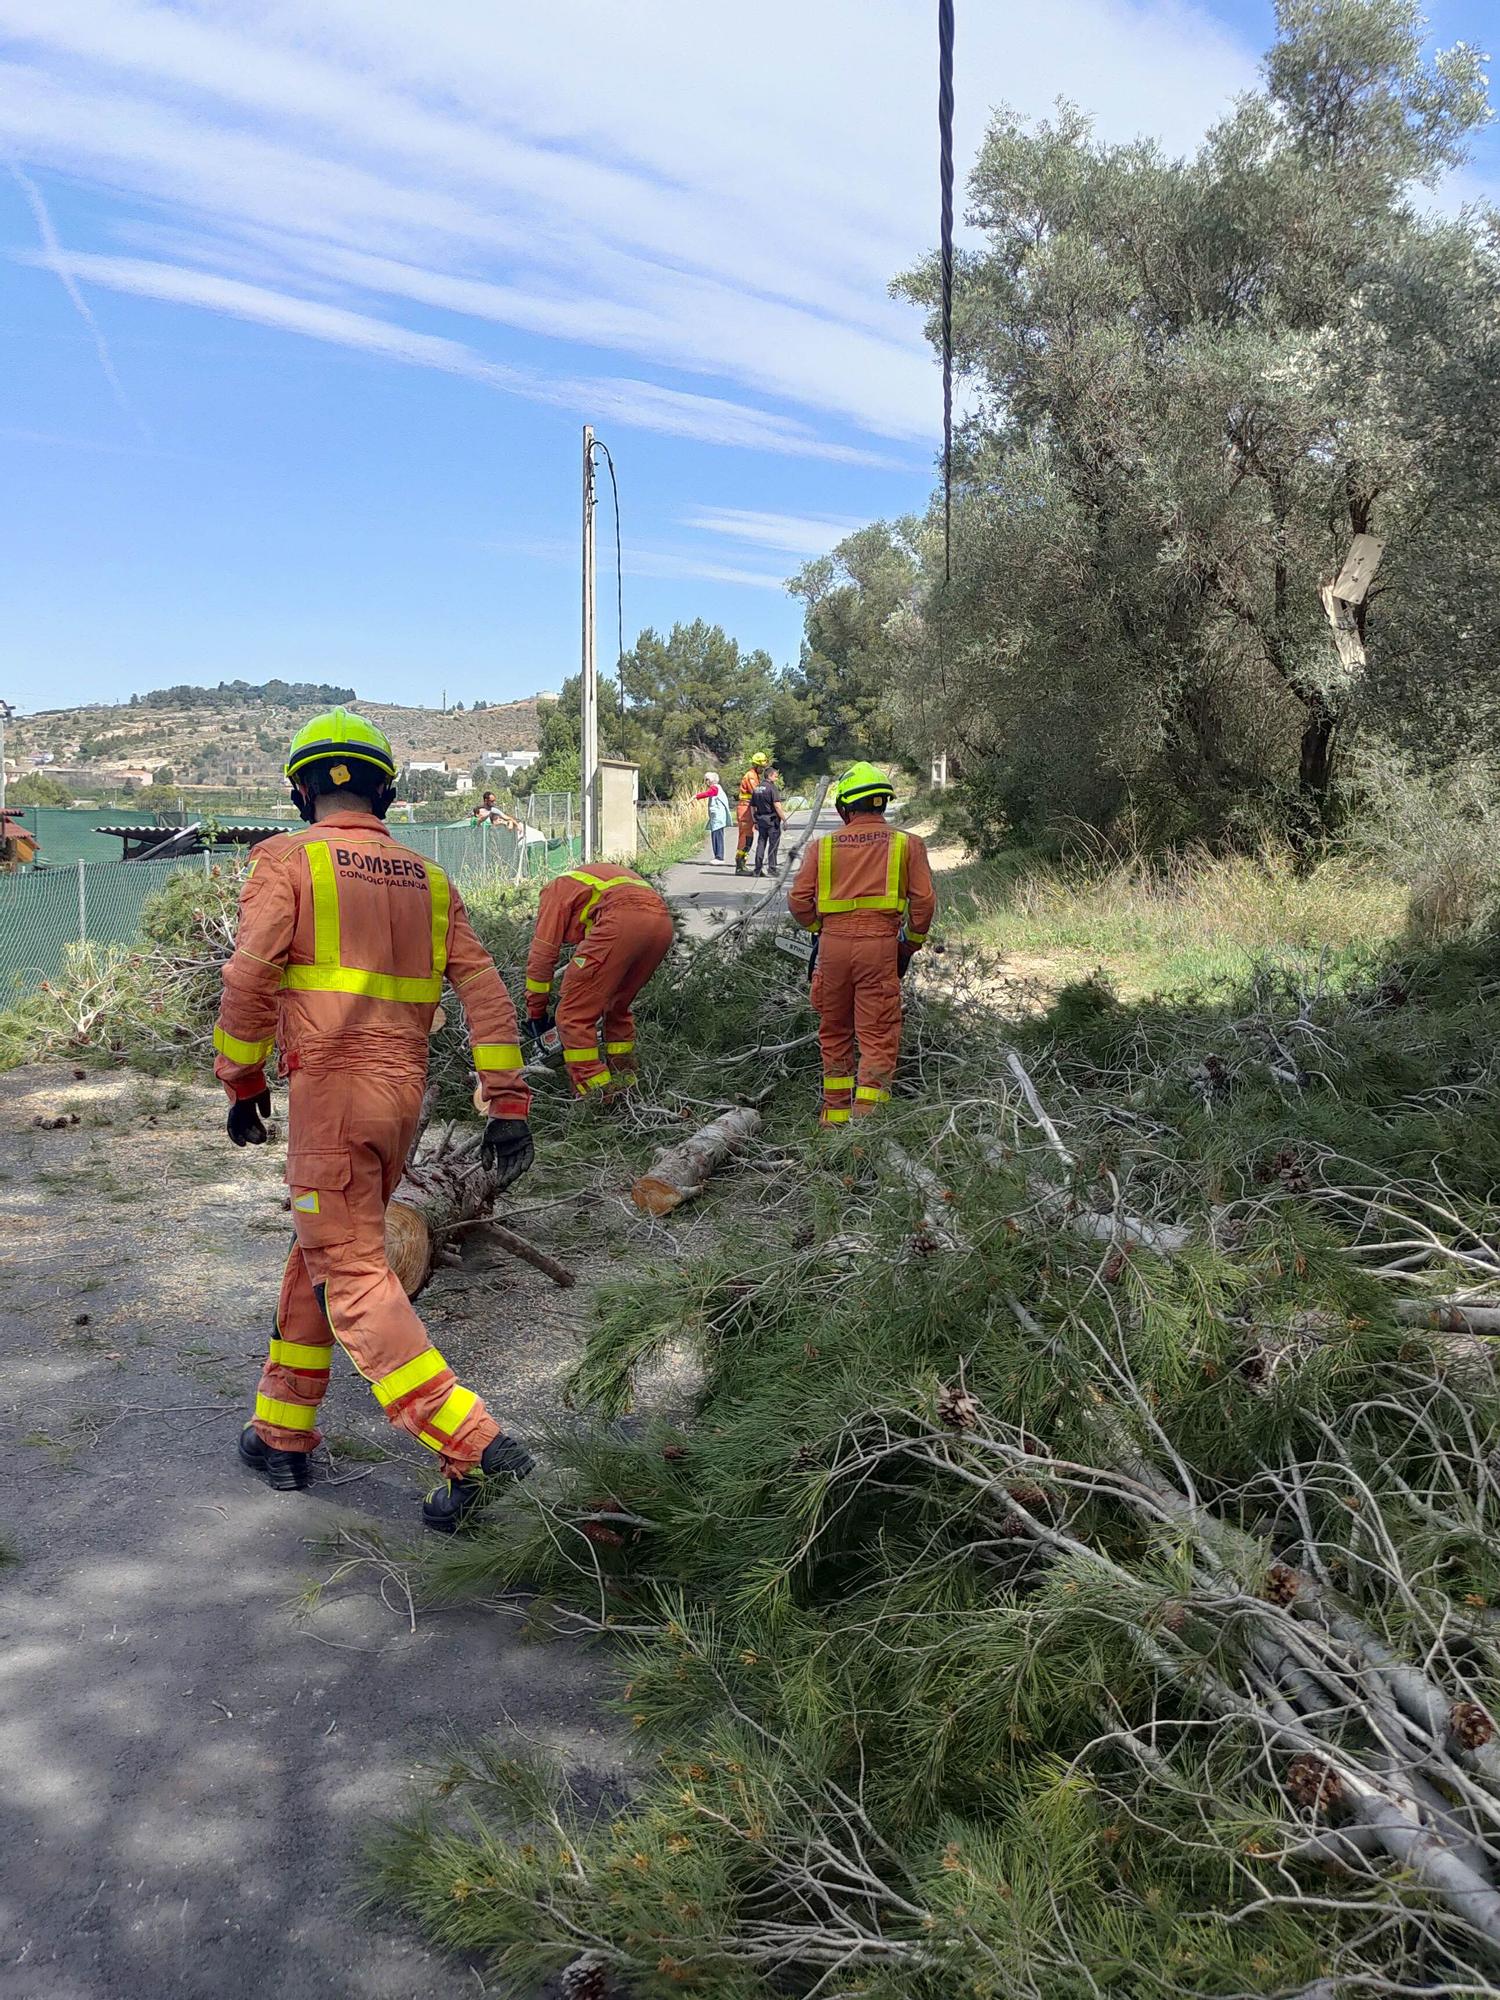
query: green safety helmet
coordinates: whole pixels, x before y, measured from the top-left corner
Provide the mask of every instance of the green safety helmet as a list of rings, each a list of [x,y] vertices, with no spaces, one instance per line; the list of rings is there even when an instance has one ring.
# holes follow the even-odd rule
[[[389,740],[378,727],[341,706],[316,717],[297,732],[290,746],[284,775],[295,784],[298,774],[315,765],[352,761],[374,767],[390,784],[396,780],[397,768]],[[336,785],[347,781],[338,778],[336,768],[328,774]]]
[[[750,761],[753,766],[765,766],[771,764],[771,751],[757,751],[752,754]]]
[[[883,796],[887,798],[893,796],[894,788],[890,779],[869,762],[856,762],[839,779],[835,794],[835,805],[848,806]]]

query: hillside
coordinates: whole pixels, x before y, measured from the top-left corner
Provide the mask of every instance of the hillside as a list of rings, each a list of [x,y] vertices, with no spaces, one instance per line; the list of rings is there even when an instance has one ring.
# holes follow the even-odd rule
[[[247,700],[230,706],[115,704],[53,710],[18,716],[8,728],[5,753],[23,773],[37,756],[49,752],[60,775],[98,780],[133,770],[171,769],[178,784],[252,786],[279,783],[287,743],[317,708]],[[483,752],[538,747],[537,700],[529,697],[519,701],[445,712],[423,707],[359,701],[359,711],[386,731],[399,760],[448,761],[456,770],[469,771]]]

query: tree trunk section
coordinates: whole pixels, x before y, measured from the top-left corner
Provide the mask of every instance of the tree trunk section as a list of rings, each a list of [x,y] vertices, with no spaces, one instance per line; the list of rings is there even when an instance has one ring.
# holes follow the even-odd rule
[[[761,1113],[750,1107],[739,1107],[725,1113],[676,1146],[663,1150],[634,1185],[631,1194],[638,1207],[650,1214],[662,1217],[701,1192],[714,1173],[728,1162],[761,1130]]]
[[[451,1143],[451,1128],[430,1145],[418,1144],[388,1209],[386,1221],[386,1246],[389,1263],[410,1298],[415,1298],[430,1280],[441,1241],[456,1225],[486,1216],[496,1194],[491,1177],[477,1160],[478,1133],[456,1146]]]

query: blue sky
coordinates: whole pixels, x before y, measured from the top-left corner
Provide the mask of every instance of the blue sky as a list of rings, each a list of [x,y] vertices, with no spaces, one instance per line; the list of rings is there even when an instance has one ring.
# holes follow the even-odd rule
[[[0,694],[29,709],[231,676],[336,679],[382,699],[496,700],[557,685],[577,660],[579,431],[586,419],[613,448],[623,491],[626,632],[703,615],[783,662],[795,657],[800,619],[780,580],[862,520],[921,507],[931,483],[939,385],[914,313],[887,297],[887,280],[931,244],[935,222],[931,0],[758,0],[754,9],[680,0],[558,0],[543,10],[484,0],[0,0],[0,476],[11,502],[0,550]],[[967,164],[993,102],[1038,114],[1065,91],[1116,138],[1147,130],[1186,148],[1253,74],[1272,27],[1269,5],[959,0],[959,163]],[[1429,10],[1434,41],[1483,40],[1491,0],[1450,0]],[[1500,190],[1500,138],[1491,130],[1444,202]]]

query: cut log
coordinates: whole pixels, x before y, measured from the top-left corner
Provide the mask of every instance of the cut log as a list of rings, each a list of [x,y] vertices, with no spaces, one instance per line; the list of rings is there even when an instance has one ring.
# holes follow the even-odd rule
[[[762,1118],[757,1110],[743,1105],[723,1114],[679,1144],[662,1150],[631,1189],[636,1205],[649,1214],[662,1217],[703,1191],[713,1174],[732,1159],[761,1130]]]
[[[387,1258],[408,1296],[414,1299],[430,1279],[440,1246],[455,1227],[487,1216],[496,1194],[493,1178],[478,1164],[474,1145],[453,1144],[451,1125],[416,1145],[386,1215]]]

